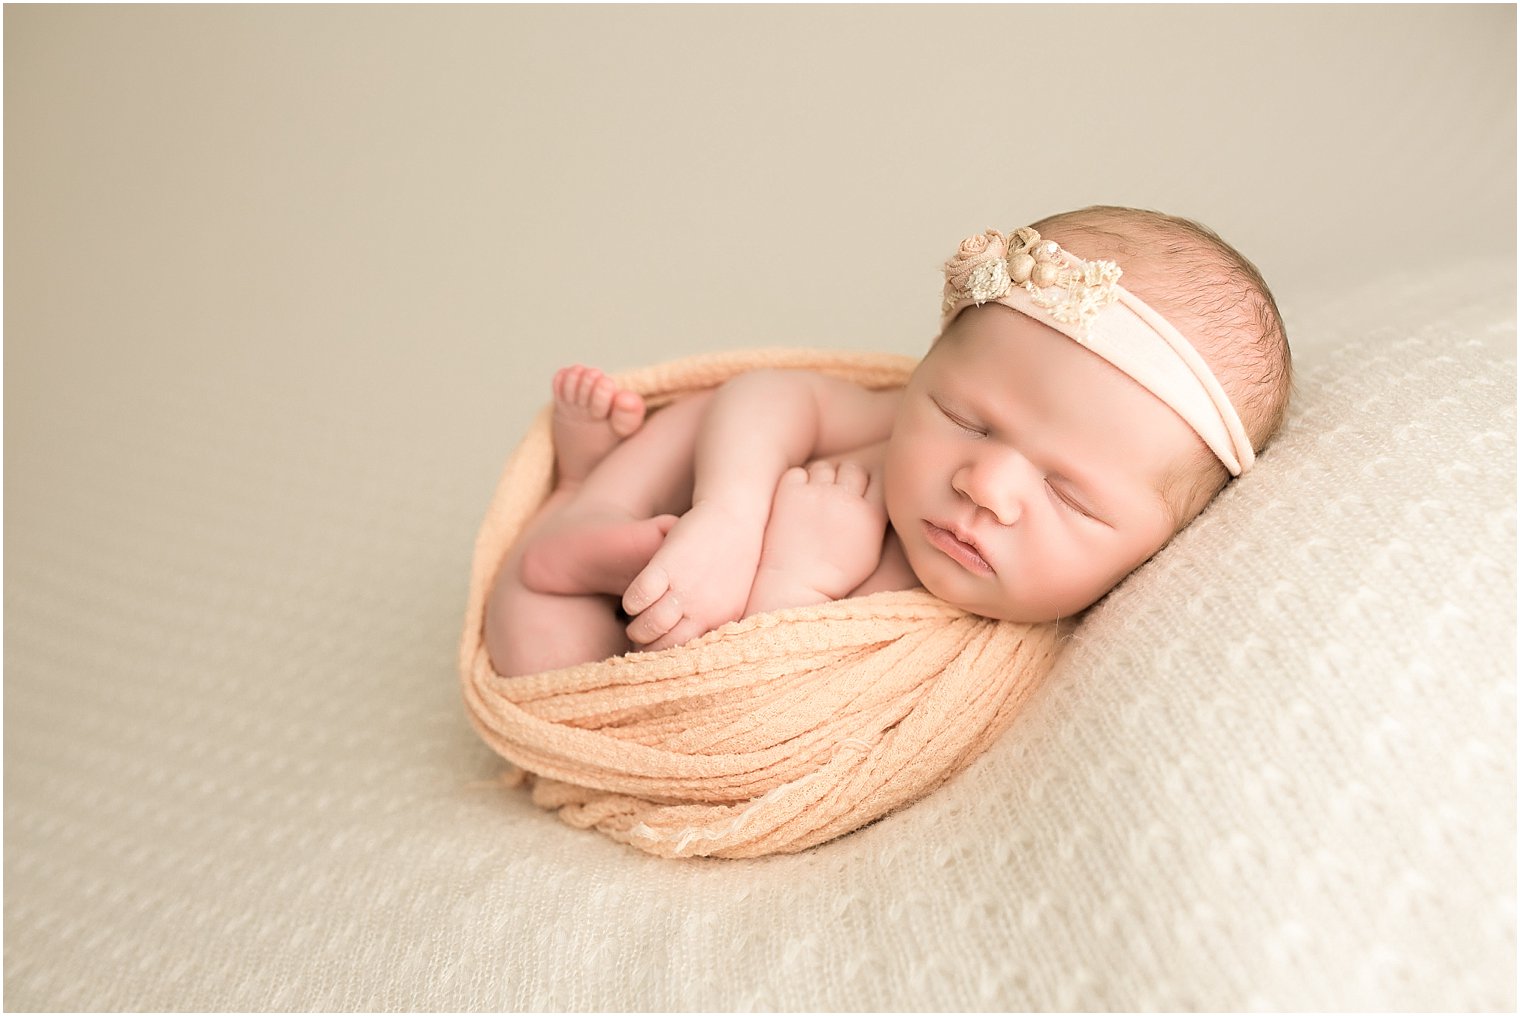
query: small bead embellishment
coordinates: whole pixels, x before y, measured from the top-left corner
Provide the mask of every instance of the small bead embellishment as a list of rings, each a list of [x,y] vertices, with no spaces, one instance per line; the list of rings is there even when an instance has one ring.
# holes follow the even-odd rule
[[[944,267],[946,280],[942,313],[948,314],[956,304],[969,299],[978,305],[1005,297],[1015,285],[1022,288],[1057,321],[1075,326],[1084,336],[1095,317],[1118,298],[1117,284],[1122,272],[1115,262],[1101,259],[1086,261],[1062,250],[1054,241],[1042,240],[1036,229],[1023,227],[1006,236],[994,229],[966,239]]]

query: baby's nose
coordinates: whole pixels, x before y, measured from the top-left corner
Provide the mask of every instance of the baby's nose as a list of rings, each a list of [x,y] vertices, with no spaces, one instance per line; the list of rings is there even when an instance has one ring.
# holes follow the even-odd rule
[[[1024,464],[1013,460],[1016,456],[990,456],[961,468],[952,479],[953,488],[973,502],[978,508],[986,510],[995,517],[999,524],[1006,526],[1015,524],[1022,515],[1023,505],[1022,500]]]

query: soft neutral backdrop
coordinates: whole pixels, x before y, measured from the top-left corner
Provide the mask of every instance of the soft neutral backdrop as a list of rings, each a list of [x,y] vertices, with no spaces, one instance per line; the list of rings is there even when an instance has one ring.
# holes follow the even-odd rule
[[[845,854],[823,854],[747,869],[671,868],[570,829],[489,785],[497,764],[469,731],[457,693],[455,654],[473,536],[505,456],[545,397],[551,370],[574,360],[619,369],[719,347],[814,345],[918,352],[933,335],[942,261],[965,234],[1099,201],[1153,207],[1205,220],[1255,260],[1273,286],[1301,351],[1325,339],[1308,312],[1396,269],[1416,278],[1469,258],[1506,263],[1515,251],[1515,15],[1513,6],[1199,7],[104,7],[5,7],[5,993],[11,1008],[600,1007],[634,996],[655,1007],[842,1005],[869,995],[876,954],[765,927],[715,945],[711,920],[746,915],[747,883],[784,901],[786,884],[849,883],[874,902],[818,925],[869,939],[917,917]],[[1139,973],[1137,991],[1006,967],[968,980],[952,955],[933,951],[889,996],[907,1004],[1227,1007],[1274,999],[1381,1003],[1380,995],[1243,993]],[[645,963],[619,968],[616,949],[561,970],[568,925],[613,921],[629,907],[641,913]],[[988,916],[967,902],[921,930],[946,942]],[[729,901],[704,913],[650,909],[696,897]],[[505,942],[513,942],[510,980],[492,974]],[[1369,327],[1387,323],[1376,300],[1359,308]],[[516,910],[527,878],[539,903]]]

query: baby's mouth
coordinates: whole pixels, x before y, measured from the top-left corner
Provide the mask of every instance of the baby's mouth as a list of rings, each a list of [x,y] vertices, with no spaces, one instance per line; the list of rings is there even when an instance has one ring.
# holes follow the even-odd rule
[[[975,545],[957,536],[955,532],[923,519],[923,526],[926,537],[931,544],[967,570],[976,574],[989,575],[994,574],[994,570]]]

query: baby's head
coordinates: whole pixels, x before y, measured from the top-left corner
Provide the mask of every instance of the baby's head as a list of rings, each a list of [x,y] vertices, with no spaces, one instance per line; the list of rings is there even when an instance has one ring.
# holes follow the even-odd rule
[[[1246,471],[1283,422],[1291,385],[1290,357],[1276,303],[1253,265],[1211,231],[1190,221],[1129,208],[1096,207],[1054,216],[1006,236],[992,232],[968,239],[947,264],[943,330],[907,385],[888,451],[885,492],[889,514],[919,581],[942,599],[984,616],[1035,622],[1070,616],[1091,605],[1195,518],[1232,477]]]

